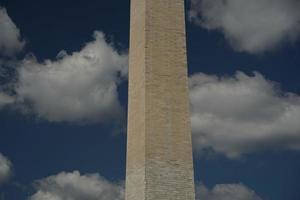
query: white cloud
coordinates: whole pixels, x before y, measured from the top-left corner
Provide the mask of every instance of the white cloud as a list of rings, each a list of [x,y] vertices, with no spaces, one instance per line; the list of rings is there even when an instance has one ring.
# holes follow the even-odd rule
[[[11,56],[22,49],[24,46],[25,42],[21,40],[20,31],[8,15],[6,9],[0,6],[0,55],[2,54],[6,56]]]
[[[77,171],[75,171],[71,173],[62,172],[57,175],[48,177],[44,179],[37,181],[35,185],[36,193],[31,196],[28,200],[92,200],[124,200],[124,188],[122,184],[111,183],[102,177],[97,174],[82,175]]]
[[[123,113],[118,97],[117,87],[122,78],[127,76],[127,54],[118,52],[111,44],[107,43],[103,33],[95,31],[94,36],[95,40],[85,45],[81,51],[68,54],[64,51],[59,52],[56,60],[46,60],[40,64],[33,56],[29,56],[23,61],[18,69],[17,80],[14,88],[16,95],[17,103],[22,105],[25,110],[35,113],[40,117],[55,122],[63,122],[61,121],[74,122],[103,121],[113,118],[117,118]]]
[[[195,149],[199,152],[205,149],[213,149],[215,152],[222,153],[231,158],[235,158],[243,154],[249,153],[262,150],[272,150],[283,149],[300,150],[300,97],[296,94],[282,92],[275,83],[265,79],[261,74],[255,72],[253,76],[249,76],[241,72],[237,72],[234,77],[221,77],[211,76],[200,73],[195,75],[190,78],[190,97],[192,113],[191,117],[193,134],[193,140]]]
[[[7,181],[11,175],[12,171],[12,165],[10,161],[5,156],[0,153],[0,185]]]
[[[196,187],[196,199],[199,200],[262,200],[254,191],[247,187],[242,184],[219,184],[217,185],[212,189],[211,190],[202,184],[201,184]]]
[[[300,2],[297,0],[213,0],[192,0],[191,3],[190,19],[196,24],[201,26],[209,30],[219,30],[223,32],[226,38],[233,47],[238,51],[253,53],[258,53],[273,49],[287,41],[293,41],[299,38],[300,32]]]

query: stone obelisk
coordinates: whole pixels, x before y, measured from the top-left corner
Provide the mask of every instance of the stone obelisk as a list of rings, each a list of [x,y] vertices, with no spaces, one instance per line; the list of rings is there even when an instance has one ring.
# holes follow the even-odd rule
[[[131,0],[130,50],[129,67],[129,92],[127,150],[126,183],[126,200],[195,200],[194,186],[193,167],[189,109],[187,68],[184,0]]]

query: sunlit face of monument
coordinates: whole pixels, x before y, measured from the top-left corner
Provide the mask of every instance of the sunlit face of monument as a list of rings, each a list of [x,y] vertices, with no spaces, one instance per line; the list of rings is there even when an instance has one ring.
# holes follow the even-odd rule
[[[129,73],[129,96],[128,119],[127,163],[126,174],[126,200],[195,200],[192,154],[191,134],[189,112],[187,66],[184,4],[184,0],[131,0],[130,54]]]

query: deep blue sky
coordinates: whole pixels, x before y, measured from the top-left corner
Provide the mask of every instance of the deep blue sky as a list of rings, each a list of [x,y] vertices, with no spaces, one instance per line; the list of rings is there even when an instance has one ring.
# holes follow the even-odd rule
[[[6,199],[15,200],[25,199],[32,190],[30,186],[33,181],[64,171],[78,170],[84,173],[93,173],[97,172],[109,180],[125,180],[126,133],[112,134],[112,127],[103,124],[79,125],[41,121],[6,109],[0,112],[0,152],[10,159],[14,167],[14,174],[11,181],[0,189],[0,193],[5,193]],[[80,50],[84,43],[90,41],[94,30],[102,31],[112,40],[116,43],[119,49],[128,49],[129,35],[129,0],[116,1],[94,0],[85,1],[81,0],[74,1],[70,0],[29,0],[25,1],[15,0],[0,0],[0,5],[6,8],[9,15],[20,30],[27,43],[26,47],[19,57],[23,57],[27,52],[33,52],[39,60],[55,58],[58,52],[63,49],[69,52]],[[279,83],[284,91],[300,93],[300,42],[284,46],[271,52],[258,55],[235,52],[229,45],[220,32],[208,31],[187,22],[187,33],[189,74],[200,72],[219,75],[232,75],[238,70],[251,74],[254,71],[258,71],[268,79]],[[300,200],[300,152],[294,151],[277,151],[266,151],[247,155],[240,159],[231,160],[223,156],[216,156],[212,158],[205,158],[195,154],[195,177],[198,182],[202,182],[210,187],[222,183],[242,183],[251,188],[265,200]],[[126,108],[127,104],[127,83],[125,82],[119,87],[121,104]],[[24,189],[15,186],[16,183],[28,186]],[[190,4],[186,3],[187,10]]]

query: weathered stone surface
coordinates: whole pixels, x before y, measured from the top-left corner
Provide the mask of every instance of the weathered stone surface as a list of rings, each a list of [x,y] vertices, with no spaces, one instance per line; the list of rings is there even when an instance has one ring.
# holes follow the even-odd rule
[[[191,133],[190,126],[187,75],[186,42],[185,27],[184,0],[131,0],[131,23],[129,77],[128,133],[127,150],[126,187],[126,200],[195,200],[192,154]]]

